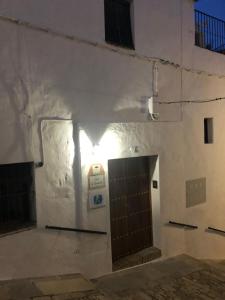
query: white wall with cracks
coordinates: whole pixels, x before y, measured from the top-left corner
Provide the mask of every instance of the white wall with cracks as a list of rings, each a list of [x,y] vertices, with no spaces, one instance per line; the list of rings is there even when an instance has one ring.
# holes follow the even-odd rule
[[[156,61],[158,68],[158,101],[193,99],[207,99],[225,96],[225,56],[194,47],[193,4],[191,0],[175,0],[171,1],[155,0],[134,0],[135,52],[107,45],[104,40],[104,0],[85,0],[68,1],[61,10],[63,0],[39,0],[0,0],[0,59],[0,101],[1,131],[0,164],[7,163],[44,160],[44,167],[36,170],[37,222],[39,228],[0,239],[0,279],[6,279],[80,272],[90,277],[96,277],[111,271],[110,225],[108,191],[106,185],[106,207],[94,211],[88,208],[87,173],[90,163],[101,161],[105,167],[107,180],[107,160],[113,158],[131,157],[135,155],[158,156],[155,176],[160,182],[160,194],[153,191],[153,220],[155,245],[161,248],[164,257],[185,253],[202,258],[224,258],[225,238],[205,232],[206,226],[225,227],[223,210],[225,192],[223,183],[225,159],[225,143],[223,134],[225,102],[207,104],[163,105],[155,104],[154,109],[160,116],[159,121],[149,122],[147,118],[146,101],[153,93],[153,68]],[[185,180],[207,177],[207,202],[186,210],[185,199]],[[105,236],[94,236],[62,232],[51,232],[44,229],[45,225],[72,227],[76,226],[96,230],[104,230],[109,233]],[[205,145],[203,141],[203,117],[214,117],[214,145]],[[199,231],[186,231],[164,225],[170,220],[198,224]],[[105,154],[97,158],[92,156],[92,147],[100,142],[100,152]],[[84,142],[83,133],[89,137],[89,147]],[[138,145],[138,154],[130,151]],[[80,145],[76,142],[80,135]]]

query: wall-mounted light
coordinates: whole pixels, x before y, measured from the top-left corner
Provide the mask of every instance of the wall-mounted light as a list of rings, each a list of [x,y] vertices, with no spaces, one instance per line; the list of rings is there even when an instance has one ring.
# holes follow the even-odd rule
[[[156,113],[154,110],[154,97],[150,97],[149,99],[148,97],[147,107],[148,105],[148,119],[154,121],[160,120],[159,119],[159,113]]]

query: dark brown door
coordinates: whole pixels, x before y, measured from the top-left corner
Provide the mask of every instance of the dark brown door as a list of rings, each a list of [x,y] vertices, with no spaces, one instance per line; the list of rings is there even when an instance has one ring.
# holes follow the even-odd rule
[[[111,160],[109,162],[109,183],[110,203],[111,225],[112,258],[115,261],[121,258],[137,252],[145,248],[152,246],[152,222],[151,201],[149,185],[149,161],[148,157],[140,157],[136,158],[131,158]]]

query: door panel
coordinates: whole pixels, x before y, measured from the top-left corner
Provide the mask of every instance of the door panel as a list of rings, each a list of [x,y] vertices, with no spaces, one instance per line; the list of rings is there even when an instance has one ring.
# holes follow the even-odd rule
[[[149,162],[148,157],[140,157],[136,158],[132,158],[112,160],[109,161],[109,181],[110,203],[111,225],[112,255],[113,261],[126,256],[137,252],[145,248],[152,246],[152,223],[151,200],[149,186]]]

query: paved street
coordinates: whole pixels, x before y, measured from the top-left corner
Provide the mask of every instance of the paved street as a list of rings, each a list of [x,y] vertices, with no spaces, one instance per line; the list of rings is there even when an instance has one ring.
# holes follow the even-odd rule
[[[204,300],[217,299],[225,299],[225,262],[198,261],[188,256],[182,255],[168,260],[156,262],[114,273],[91,282],[79,275],[62,276],[40,279],[35,279],[5,282],[0,284],[0,300],[69,300],[73,299],[80,300],[147,300],[151,299],[156,300],[170,300],[174,299],[189,300],[200,299]]]
[[[225,299],[225,264],[222,262],[214,263],[216,262],[206,264],[187,256],[183,255],[162,262],[158,262],[144,265],[144,266],[125,271],[102,278],[97,281],[97,287],[112,299],[135,300],[146,300],[150,299],[159,300],[180,299],[184,300],[203,299]]]

